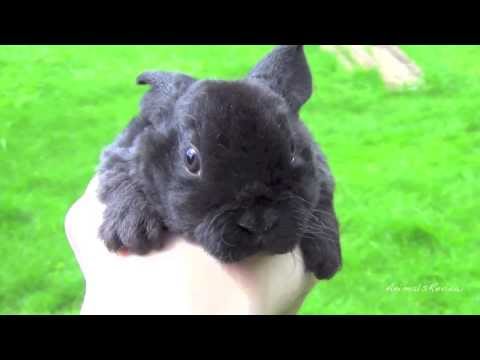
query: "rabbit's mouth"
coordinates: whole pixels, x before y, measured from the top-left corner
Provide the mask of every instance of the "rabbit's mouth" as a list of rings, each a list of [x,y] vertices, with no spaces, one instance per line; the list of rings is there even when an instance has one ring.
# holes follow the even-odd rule
[[[240,261],[250,256],[263,252],[270,254],[283,254],[292,251],[298,243],[301,236],[301,225],[295,217],[287,215],[281,217],[275,216],[267,216],[268,219],[273,220],[269,223],[264,221],[259,228],[257,222],[248,217],[244,218],[245,213],[241,211],[228,211],[221,213],[213,214],[207,217],[194,231],[193,237],[206,251],[219,260],[225,263],[231,263]]]
[[[274,255],[284,254],[293,251],[298,242],[295,236],[291,236],[285,241],[279,240],[279,236],[274,233],[255,235],[245,231],[242,236],[237,234],[236,239],[236,243],[231,243],[224,238],[218,239],[215,245],[206,248],[208,252],[219,260],[225,263],[232,263],[237,262],[259,253],[264,253]],[[244,241],[239,241],[240,238]]]
[[[254,255],[260,252],[262,248],[254,247],[231,247],[228,245],[221,245],[220,245],[212,249],[206,249],[209,253],[220,261],[224,263],[235,263]]]

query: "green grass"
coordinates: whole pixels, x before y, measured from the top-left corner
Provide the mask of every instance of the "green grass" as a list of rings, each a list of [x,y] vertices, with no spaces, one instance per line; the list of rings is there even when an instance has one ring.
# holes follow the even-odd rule
[[[404,46],[405,51],[425,70],[426,86],[415,92],[387,93],[375,72],[347,73],[331,57],[316,46],[308,46],[307,51],[315,82],[315,93],[302,112],[302,116],[327,155],[337,182],[336,206],[341,224],[344,267],[333,280],[320,283],[306,300],[301,314],[480,314],[480,180],[480,46]],[[199,77],[234,79],[242,77],[272,46],[188,46],[126,47],[112,46],[80,47],[29,46],[10,47],[2,46],[0,53],[0,313],[78,313],[83,293],[83,280],[64,235],[63,220],[67,209],[83,191],[94,170],[102,147],[110,142],[137,112],[139,99],[146,89],[135,85],[135,77],[146,69],[181,71]],[[460,292],[387,291],[388,286],[418,286],[435,283],[445,287],[460,287]]]

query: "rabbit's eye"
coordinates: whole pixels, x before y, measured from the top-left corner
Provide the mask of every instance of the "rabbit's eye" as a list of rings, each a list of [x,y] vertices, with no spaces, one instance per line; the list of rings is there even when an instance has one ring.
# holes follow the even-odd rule
[[[295,148],[294,144],[291,144],[290,149],[290,153],[291,157],[290,159],[291,163],[295,162],[296,157],[295,156]]]
[[[197,174],[200,170],[200,161],[198,153],[196,149],[192,147],[190,147],[186,150],[185,155],[185,164],[189,172],[193,174]]]

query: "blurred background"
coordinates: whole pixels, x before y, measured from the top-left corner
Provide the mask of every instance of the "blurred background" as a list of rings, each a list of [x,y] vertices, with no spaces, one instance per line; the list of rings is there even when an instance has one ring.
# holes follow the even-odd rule
[[[335,202],[340,223],[344,267],[331,281],[321,282],[308,297],[300,314],[480,314],[480,111],[480,46],[402,46],[393,50],[398,63],[388,63],[387,47],[374,49],[311,45],[305,47],[314,79],[314,94],[302,111],[301,116],[326,154],[337,183]],[[94,172],[101,152],[137,113],[140,99],[147,88],[134,85],[136,77],[145,70],[181,71],[196,77],[233,80],[243,77],[274,46],[0,46],[0,314],[78,314],[85,284],[65,236],[63,224],[67,209],[81,194]]]

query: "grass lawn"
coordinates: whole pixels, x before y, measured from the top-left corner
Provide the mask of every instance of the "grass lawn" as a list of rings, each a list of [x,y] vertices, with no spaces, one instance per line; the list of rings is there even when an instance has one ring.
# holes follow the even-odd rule
[[[390,93],[385,90],[378,75],[373,72],[349,73],[341,69],[332,56],[321,51],[318,46],[307,46],[306,50],[314,77],[315,93],[302,112],[303,118],[326,153],[337,181],[336,206],[341,226],[344,267],[333,280],[320,283],[309,296],[301,310],[302,314],[452,314],[480,313],[480,102],[480,46],[403,46],[405,50],[426,73],[426,86],[414,93]],[[139,101],[146,88],[134,85],[136,76],[147,69],[180,71],[199,77],[234,79],[242,77],[272,46],[102,46],[88,47],[40,46],[0,46],[0,313],[78,313],[83,293],[83,279],[64,235],[63,220],[68,208],[82,192],[93,173],[102,147],[110,142],[136,113]],[[435,285],[458,290],[418,291],[414,287]]]

